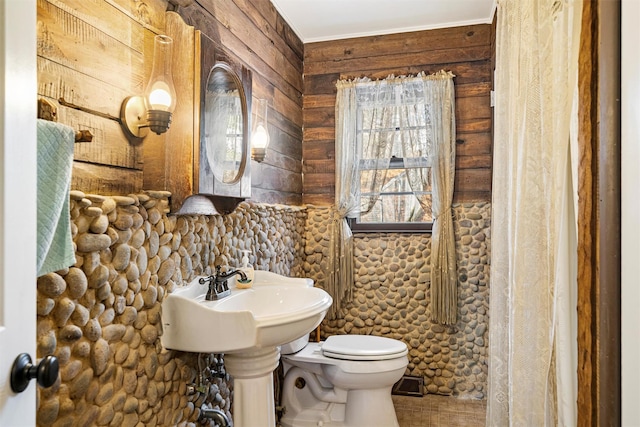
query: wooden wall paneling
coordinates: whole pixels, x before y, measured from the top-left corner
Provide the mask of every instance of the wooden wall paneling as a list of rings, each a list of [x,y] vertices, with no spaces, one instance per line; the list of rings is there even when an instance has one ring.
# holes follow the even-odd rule
[[[230,55],[253,71],[253,100],[264,98],[269,100],[268,126],[271,140],[265,160],[262,164],[252,161],[252,199],[258,201],[285,203],[293,201],[301,203],[301,196],[293,197],[297,188],[302,193],[302,45],[297,37],[293,37],[269,1],[228,0],[218,1],[202,0],[178,11],[186,21],[222,45]]]
[[[72,178],[72,188],[87,192],[104,195],[117,195],[130,194],[134,192],[140,191],[143,178],[143,171],[137,170],[118,168],[76,161],[74,164]]]
[[[305,74],[314,75],[323,73],[326,70],[338,67],[346,73],[365,73],[382,69],[392,69],[399,64],[443,64],[451,62],[451,58],[455,57],[458,62],[468,62],[480,59],[486,59],[490,58],[490,46],[474,46],[466,48],[458,48],[402,54],[395,53],[375,56],[375,61],[371,57],[347,59],[341,61],[331,60],[305,63]]]
[[[58,108],[58,121],[79,130],[84,129],[90,130],[94,137],[91,142],[74,144],[74,160],[124,168],[142,170],[142,154],[140,144],[132,144],[122,137],[122,130],[119,122],[69,108]]]
[[[334,98],[337,91],[336,87],[336,83],[341,77],[340,72],[334,72],[330,73],[322,74],[312,75],[308,74],[305,69],[304,84],[304,89],[303,91],[305,96],[311,95],[328,94],[333,94]]]
[[[255,188],[252,188],[252,200],[258,200],[262,203],[279,204],[294,206],[298,206],[302,205],[302,193],[290,193],[281,191],[277,191],[259,188]]]
[[[578,308],[578,360],[577,379],[579,392],[577,398],[578,426],[588,427],[597,425],[597,373],[598,358],[596,340],[597,325],[596,312],[597,272],[596,259],[599,228],[597,222],[598,218],[595,211],[597,204],[597,193],[594,189],[597,172],[597,163],[595,159],[597,151],[595,125],[595,116],[597,109],[597,86],[595,82],[597,78],[597,35],[593,24],[597,19],[596,9],[591,2],[584,0],[583,5],[578,76],[579,100],[578,119],[579,133],[578,137],[579,149],[578,184],[578,227],[577,231],[578,247],[578,290],[577,294]]]
[[[335,191],[335,182],[334,177],[336,176],[332,173],[310,173],[305,175],[304,180],[305,192],[316,194],[332,194],[332,199]]]
[[[485,154],[492,154],[492,136],[490,132],[484,132],[480,133],[473,133],[457,134],[458,140],[463,141],[457,144],[456,151],[456,156],[469,156]]]
[[[367,72],[367,76],[373,79],[379,79],[386,78],[389,74],[400,75],[413,75],[423,71],[427,74],[431,74],[443,69],[450,71],[456,76],[454,80],[456,85],[461,85],[471,83],[487,83],[492,77],[492,70],[490,60],[481,60],[483,61],[452,62],[441,64],[432,64],[418,63],[403,67],[400,64],[391,69]],[[361,76],[356,73],[342,73],[341,78],[351,78]]]
[[[288,69],[283,75],[287,78],[300,83],[299,88],[301,87],[301,78],[303,70],[301,58],[282,37],[276,29],[277,19],[274,15],[275,11],[272,5],[267,13],[269,20],[263,15],[264,6],[259,11],[254,3],[246,0],[223,1],[215,0],[200,0],[200,5],[213,14],[227,28],[230,28],[239,39],[244,41],[248,48],[258,52],[265,53],[263,60],[275,69],[284,68]],[[271,3],[262,1],[262,6]],[[256,37],[256,29],[260,34]],[[287,71],[290,67],[294,71]],[[288,61],[287,65],[282,61]]]
[[[136,18],[121,7],[105,1],[88,2],[79,0],[38,0],[37,7],[38,31],[38,94],[56,103],[60,97],[71,103],[117,117],[122,100],[128,95],[142,93],[145,77],[145,28]],[[58,120],[79,130],[84,129],[91,131],[94,136],[92,143],[75,144],[74,149],[74,167],[72,175],[72,187],[87,192],[101,192],[105,194],[126,194],[141,190],[143,183],[142,176],[143,158],[140,144],[129,144],[116,121],[58,105]],[[100,183],[97,173],[104,175],[105,183]]]
[[[490,92],[492,89],[492,84],[488,82],[481,82],[469,84],[460,84],[458,80],[454,80],[455,84],[455,93],[456,99],[459,98],[470,97],[485,96],[489,97],[489,104],[490,102]]]
[[[491,191],[459,191],[454,194],[453,203],[466,203],[482,201],[491,201]]]
[[[305,108],[304,113],[305,127],[335,127],[335,106],[330,107]]]
[[[490,132],[492,125],[492,118],[465,118],[465,116],[459,117],[461,118],[456,117],[457,125],[457,133],[458,135],[466,133],[475,133]]]
[[[321,159],[308,160],[304,161],[304,165],[303,169],[304,173],[335,173],[335,160],[331,158]]]
[[[143,52],[139,51],[108,34],[101,31],[76,16],[71,14],[72,10],[64,10],[45,0],[38,0],[38,55],[77,71],[96,78],[113,86],[121,88],[130,93],[138,93],[142,91],[144,79],[144,63]],[[131,39],[144,40],[144,29],[130,20]],[[78,88],[86,91],[90,88]]]
[[[482,155],[462,156],[456,156],[456,170],[469,169],[490,169],[492,165],[492,156],[489,154],[480,154]]]
[[[304,163],[320,160],[327,160],[335,162],[335,141],[333,140],[316,140],[303,143],[303,153]]]
[[[165,12],[167,9],[168,0],[103,0],[146,28],[157,34],[161,34],[165,26]],[[85,0],[75,0],[84,3],[90,3]]]
[[[325,94],[307,95],[305,94],[303,98],[303,107],[306,111],[307,108],[315,108],[328,107],[335,108],[335,101],[336,97],[335,94]]]
[[[415,74],[419,72],[432,73],[442,69],[451,71],[455,75],[457,138],[462,141],[457,146],[457,169],[456,186],[454,198],[458,201],[491,200],[492,136],[492,110],[490,106],[490,92],[492,83],[493,31],[490,25],[471,26],[397,34],[305,44],[305,67],[303,113],[304,122],[303,143],[304,200],[308,203],[332,203],[335,177],[335,112],[336,80],[367,76],[372,79],[384,78],[391,74],[398,75]]]
[[[55,61],[39,55],[37,59],[38,89],[38,95],[46,97],[57,104],[59,98],[63,98],[68,102],[118,117],[122,100],[133,93],[124,88],[113,86],[95,77],[65,66]]]
[[[305,60],[312,62],[320,62],[330,60],[340,60],[350,58],[359,58],[374,57],[383,52],[413,53],[427,51],[475,46],[483,46],[490,43],[491,31],[489,26],[472,25],[474,26],[455,27],[414,32],[409,34],[401,33],[368,37],[364,37],[326,42],[310,43],[305,45]]]
[[[620,229],[620,6],[620,1],[594,2],[584,0],[583,8],[578,77],[579,107],[578,226],[578,398],[578,426],[621,426],[621,393],[620,302],[621,298]]]
[[[490,104],[490,96],[464,96],[461,94],[456,97],[456,106],[455,111],[456,117],[460,116],[469,119],[474,118],[491,118],[492,110]]]
[[[228,21],[232,18],[228,16],[219,17],[215,12],[220,9],[215,2],[207,3],[208,8],[201,8],[195,4],[186,8],[181,8],[179,12],[186,22],[198,29],[223,46],[230,53],[252,70],[256,74],[262,75],[278,89],[282,91],[285,95],[294,100],[300,98],[302,85],[302,74],[296,75],[295,69],[288,61],[284,61],[282,56],[271,52],[274,48],[261,31],[251,23],[251,31],[247,32],[247,28],[229,27]],[[259,40],[261,44],[250,47],[246,44],[255,39]],[[234,31],[242,31],[244,39],[238,36]],[[226,0],[219,3],[228,3],[232,0]],[[235,14],[242,13],[233,8]]]
[[[299,173],[289,171],[264,163],[260,163],[254,162],[252,165],[252,186],[267,190],[274,190],[291,193],[302,193],[302,181]]]

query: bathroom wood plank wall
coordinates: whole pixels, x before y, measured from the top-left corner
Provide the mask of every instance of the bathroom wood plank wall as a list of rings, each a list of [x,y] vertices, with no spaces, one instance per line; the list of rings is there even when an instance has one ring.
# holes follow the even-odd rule
[[[492,86],[493,72],[494,33],[491,25],[476,25],[443,29],[305,44],[304,71],[304,129],[303,146],[304,202],[321,205],[332,204],[334,200],[335,182],[335,115],[334,111],[336,91],[335,84],[338,79],[368,76],[373,79],[383,78],[391,74],[400,75],[415,74],[421,71],[432,73],[442,69],[455,73],[457,137],[462,142],[457,145],[456,166],[455,201],[491,201],[492,127],[492,110],[490,106],[490,91]]]
[[[37,0],[38,37],[38,96],[57,104],[58,121],[78,129],[87,129],[94,135],[92,143],[75,143],[72,188],[100,194],[126,194],[143,189],[143,154],[141,145],[132,145],[125,137],[116,121],[58,105],[58,99],[63,98],[69,102],[118,117],[121,101],[128,95],[141,94],[152,64],[144,59],[152,57],[154,35],[164,28],[166,0],[144,0],[135,2],[128,0]]]
[[[189,6],[179,8],[177,12],[182,16],[187,24],[191,25],[222,45],[236,59],[253,71],[253,106],[256,99],[264,98],[269,100],[268,126],[271,140],[263,163],[252,162],[252,199],[263,202],[296,205],[302,204],[302,97],[303,47],[302,43],[268,0],[198,0]]]
[[[165,26],[165,11],[171,6],[167,0],[38,0],[38,95],[56,104],[61,97],[69,102],[118,117],[121,103],[126,96],[142,93],[151,69],[153,54],[153,37],[169,30]],[[264,163],[252,162],[252,200],[297,205],[302,203],[302,73],[303,47],[301,42],[279,15],[268,0],[202,0],[190,2],[182,0],[174,3],[185,5],[177,9],[185,21],[221,43],[229,53],[253,71],[253,98],[267,98],[270,102],[269,121],[271,144]],[[181,192],[190,186],[190,177],[175,182],[169,170],[163,180],[161,173],[175,167],[187,170],[181,164],[187,162],[192,136],[187,120],[192,120],[192,108],[186,105],[194,99],[190,94],[179,101],[188,112],[176,110],[171,128],[167,134],[160,136],[150,133],[141,144],[132,144],[125,137],[116,121],[58,105],[58,121],[78,129],[88,129],[94,136],[93,142],[75,144],[72,188],[99,194],[129,194],[145,189],[170,189],[175,183]],[[192,79],[185,71],[189,66],[180,61],[176,85],[189,84]],[[183,148],[167,149],[176,144]]]

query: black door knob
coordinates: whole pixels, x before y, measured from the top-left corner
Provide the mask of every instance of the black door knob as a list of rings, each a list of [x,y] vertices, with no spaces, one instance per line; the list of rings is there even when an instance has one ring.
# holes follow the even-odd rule
[[[59,371],[59,366],[58,359],[52,355],[45,356],[37,365],[33,364],[30,356],[26,353],[22,353],[14,361],[11,372],[11,389],[16,393],[20,393],[26,389],[30,380],[35,378],[38,384],[44,388],[50,387],[56,382]]]

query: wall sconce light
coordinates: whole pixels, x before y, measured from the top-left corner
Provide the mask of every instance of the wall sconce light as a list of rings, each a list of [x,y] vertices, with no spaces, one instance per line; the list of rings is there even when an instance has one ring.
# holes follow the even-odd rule
[[[154,52],[152,72],[143,96],[132,96],[125,98],[121,106],[120,119],[124,133],[131,138],[143,139],[148,134],[148,127],[159,136],[170,128],[172,115],[176,105],[176,95],[171,72],[172,50],[173,41],[171,37],[164,35],[156,35],[154,42]]]
[[[251,155],[252,159],[258,162],[262,162],[264,160],[266,153],[266,149],[269,143],[270,139],[267,126],[268,100],[264,99],[258,99],[256,104],[256,115],[251,138]]]

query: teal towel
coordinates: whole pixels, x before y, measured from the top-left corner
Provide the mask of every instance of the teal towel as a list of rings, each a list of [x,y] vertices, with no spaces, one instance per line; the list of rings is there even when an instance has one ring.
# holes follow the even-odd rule
[[[75,131],[68,126],[45,120],[38,120],[37,127],[38,148],[37,181],[37,266],[38,276],[66,268],[76,263],[71,234],[69,200],[75,138]]]

